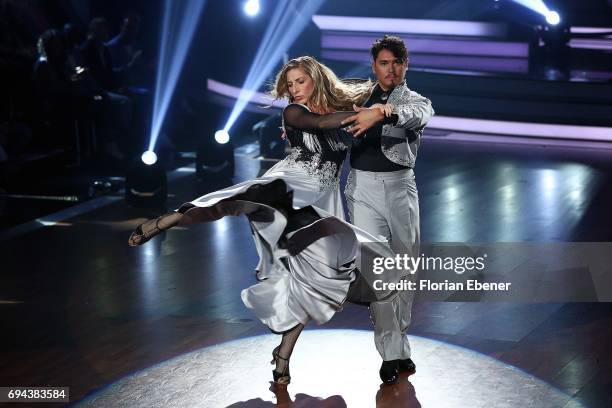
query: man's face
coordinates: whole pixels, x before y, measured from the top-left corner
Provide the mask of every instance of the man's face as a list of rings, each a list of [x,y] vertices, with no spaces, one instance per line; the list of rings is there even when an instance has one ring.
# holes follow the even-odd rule
[[[373,62],[372,67],[373,72],[376,76],[382,89],[386,91],[392,89],[399,84],[404,81],[407,65],[407,61],[401,61],[398,57],[397,59],[389,49],[382,49],[378,54],[375,61]]]

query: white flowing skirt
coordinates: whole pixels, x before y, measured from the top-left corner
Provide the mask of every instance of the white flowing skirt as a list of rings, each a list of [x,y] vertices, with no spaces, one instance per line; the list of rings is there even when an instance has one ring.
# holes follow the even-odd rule
[[[319,324],[327,322],[342,306],[346,299],[351,284],[356,278],[356,259],[358,248],[358,243],[353,230],[335,217],[325,217],[304,228],[312,231],[311,242],[297,254],[291,254],[278,248],[274,251],[279,261],[273,262],[265,280],[242,291],[241,296],[244,303],[267,327],[276,332],[283,332],[292,328],[299,323],[306,324],[310,319]],[[323,223],[324,233],[319,230]],[[301,230],[293,234],[287,234],[290,238]]]

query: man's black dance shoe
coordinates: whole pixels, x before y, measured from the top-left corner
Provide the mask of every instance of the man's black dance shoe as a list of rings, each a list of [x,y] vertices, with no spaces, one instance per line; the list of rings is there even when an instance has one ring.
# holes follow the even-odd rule
[[[396,383],[399,377],[398,366],[398,360],[394,360],[390,361],[383,361],[379,373],[381,380],[386,384],[391,384]]]
[[[405,373],[412,374],[416,372],[416,367],[413,361],[409,358],[407,359],[401,360],[397,360],[398,364],[398,369],[400,373]]]

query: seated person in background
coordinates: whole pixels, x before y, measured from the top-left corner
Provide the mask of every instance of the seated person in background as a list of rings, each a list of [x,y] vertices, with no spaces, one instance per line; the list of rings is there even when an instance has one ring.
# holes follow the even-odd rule
[[[121,86],[120,80],[113,69],[112,57],[105,43],[109,38],[109,30],[107,21],[103,18],[94,18],[90,23],[87,39],[81,48],[81,50],[87,69],[100,88],[104,90],[105,94],[105,100],[109,114],[114,119],[114,125],[110,130],[112,134],[110,138],[116,140],[122,146],[126,146],[127,142],[125,138],[130,132],[130,127],[133,117],[133,104],[130,97],[118,93]],[[118,151],[106,151],[113,156],[117,156]]]
[[[121,84],[121,93],[129,97],[132,101],[133,106],[131,136],[123,145],[127,151],[133,154],[139,154],[147,142],[150,125],[147,125],[150,107],[153,103],[150,89],[152,84],[148,81],[150,73],[156,71],[155,67],[146,67],[142,57],[143,53],[139,37],[141,22],[140,16],[135,13],[128,13],[123,19],[120,33],[105,44],[111,56],[113,72]]]
[[[73,120],[82,118],[89,115],[94,119],[100,130],[99,134],[104,144],[104,151],[111,157],[119,160],[123,158],[116,141],[112,128],[116,128],[112,108],[113,103],[109,98],[107,93],[92,82],[86,85],[87,74],[86,70],[78,71],[68,63],[67,53],[63,37],[59,30],[51,29],[44,32],[39,39],[37,44],[39,56],[34,66],[33,80],[43,121],[52,122],[59,133],[55,136],[64,139],[58,144],[64,147],[70,146],[71,142]]]
[[[81,28],[71,23],[66,23],[63,28],[63,36],[66,49],[68,64],[75,68],[79,66],[84,67],[86,64],[80,49],[86,39],[85,34]]]
[[[67,147],[70,143],[70,122],[75,116],[75,109],[78,105],[69,76],[66,61],[66,53],[62,37],[59,31],[51,29],[44,32],[40,37],[37,43],[38,57],[34,65],[33,76],[33,81],[37,99],[39,112],[44,123],[52,123],[59,132],[54,137],[61,139],[45,139],[47,147]]]
[[[91,74],[101,87],[110,92],[117,92],[121,85],[118,78],[114,73],[110,52],[104,44],[109,38],[109,30],[107,21],[103,18],[94,18],[90,23],[87,38],[81,47],[81,51],[86,64],[89,69]]]
[[[120,33],[105,44],[110,53],[113,66],[112,67],[115,74],[119,75],[124,85],[134,85],[135,81],[133,69],[135,65],[142,55],[142,51],[137,44],[137,37],[140,30],[140,17],[136,14],[130,14],[125,17],[122,24]]]

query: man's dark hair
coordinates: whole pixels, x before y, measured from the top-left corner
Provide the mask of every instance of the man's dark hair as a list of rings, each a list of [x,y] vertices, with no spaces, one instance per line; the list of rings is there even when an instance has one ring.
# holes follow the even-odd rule
[[[403,62],[407,62],[408,58],[408,52],[404,42],[400,37],[394,36],[385,35],[384,37],[379,39],[374,42],[370,50],[371,55],[374,61],[375,61],[378,55],[381,50],[386,49],[390,51],[394,56],[394,57],[399,59]]]

